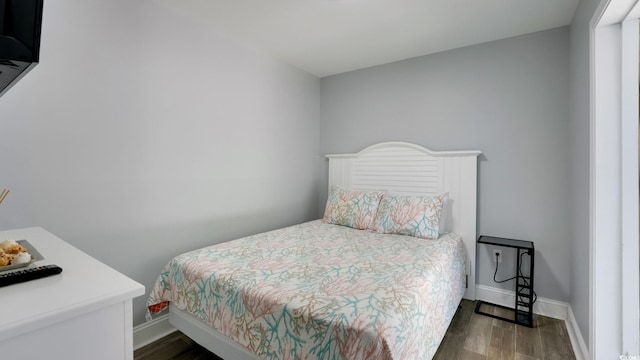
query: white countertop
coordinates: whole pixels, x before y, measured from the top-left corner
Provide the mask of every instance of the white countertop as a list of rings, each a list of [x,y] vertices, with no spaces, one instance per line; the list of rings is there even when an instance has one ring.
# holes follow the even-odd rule
[[[0,288],[0,341],[32,331],[91,311],[136,297],[144,294],[144,286],[91,257],[40,227],[0,231],[0,242],[8,239],[19,240],[26,240],[45,258],[30,266],[39,266],[49,264],[55,264],[63,268],[62,274]]]

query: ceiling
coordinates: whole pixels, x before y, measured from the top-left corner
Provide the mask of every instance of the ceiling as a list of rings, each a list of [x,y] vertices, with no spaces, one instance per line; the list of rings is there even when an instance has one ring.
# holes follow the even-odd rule
[[[263,49],[281,59],[314,75],[321,77],[447,50],[567,25],[571,22],[579,0],[158,0],[163,3],[204,18],[214,28],[240,40]]]

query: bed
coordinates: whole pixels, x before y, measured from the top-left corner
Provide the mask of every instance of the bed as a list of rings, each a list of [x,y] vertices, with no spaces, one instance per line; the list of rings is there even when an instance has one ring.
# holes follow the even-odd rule
[[[368,196],[348,198],[353,203],[369,205],[374,212],[365,212],[352,223],[344,224],[331,217],[328,204],[325,218],[200,249],[177,256],[162,271],[148,301],[150,313],[168,309],[170,322],[189,337],[226,360],[259,359],[430,359],[435,353],[462,298],[475,300],[475,246],[477,158],[479,151],[456,151],[436,152],[412,143],[389,142],[371,146],[355,154],[329,155],[329,204],[339,195]],[[397,231],[386,231],[381,209],[392,207],[394,200],[427,199],[429,206],[437,203],[438,212],[431,213],[436,225],[410,228],[409,236]],[[430,231],[414,232],[418,228]]]

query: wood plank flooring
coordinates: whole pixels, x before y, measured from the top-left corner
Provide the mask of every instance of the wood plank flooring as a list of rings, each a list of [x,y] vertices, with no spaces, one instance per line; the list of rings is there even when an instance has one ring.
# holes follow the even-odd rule
[[[575,359],[564,321],[541,316],[534,315],[534,328],[525,327],[474,313],[475,302],[463,300],[434,358],[438,360],[499,360],[505,359],[520,360],[552,360],[559,359],[566,360]],[[179,332],[175,332],[134,352],[134,360],[222,360]],[[482,310],[504,317],[512,316],[509,311],[498,307],[484,305]]]
[[[534,315],[534,327],[530,328],[474,313],[476,303],[463,300],[434,358],[435,360],[466,359],[498,360],[507,359],[520,360],[575,359],[566,326],[564,321],[542,316]],[[499,307],[483,305],[482,311],[506,318],[513,318],[513,312]]]
[[[139,349],[134,352],[134,360],[223,360],[196,343],[181,332],[177,331]]]

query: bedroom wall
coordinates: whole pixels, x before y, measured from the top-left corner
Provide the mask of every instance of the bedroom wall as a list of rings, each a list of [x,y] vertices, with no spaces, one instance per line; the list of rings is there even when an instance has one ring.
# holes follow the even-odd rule
[[[590,75],[589,23],[601,0],[581,0],[575,13],[570,28],[570,66],[571,72],[570,95],[570,152],[571,156],[570,171],[570,178],[571,186],[570,190],[571,232],[571,288],[570,305],[579,329],[588,349],[589,346],[589,320],[590,316],[589,307],[589,229],[590,217],[589,212],[590,186],[589,182],[590,174]]]
[[[200,25],[196,20],[165,8],[151,0],[130,1],[120,0],[59,0],[45,4],[40,64],[0,99],[0,187],[12,190],[0,208],[0,229],[41,226],[146,286],[147,294],[165,264],[177,253],[245,235],[312,219],[318,214],[319,79]],[[134,299],[134,325],[143,322],[145,297]]]
[[[569,200],[569,28],[563,27],[555,29],[449,51],[323,78],[321,88],[320,154],[355,152],[376,142],[393,140],[414,142],[436,150],[476,149],[484,151],[479,159],[478,202],[478,235],[483,234],[535,241],[536,250],[536,293],[541,297],[562,301],[570,301],[571,251]],[[494,264],[490,259],[490,248],[479,245],[477,267],[479,285],[514,290],[511,282],[500,285],[493,282]],[[497,278],[503,279],[514,274],[515,253],[503,250],[504,259]],[[326,181],[321,188],[321,199],[326,199]],[[326,161],[322,160],[323,172],[320,179],[326,179]]]

